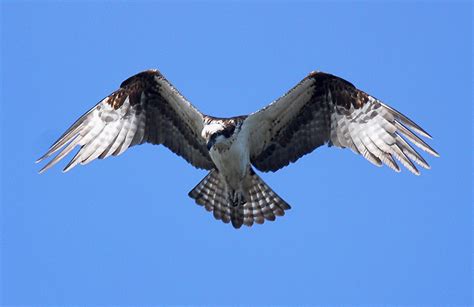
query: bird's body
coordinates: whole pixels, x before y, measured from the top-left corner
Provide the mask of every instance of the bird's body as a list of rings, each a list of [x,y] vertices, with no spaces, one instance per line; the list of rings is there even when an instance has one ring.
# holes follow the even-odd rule
[[[226,122],[226,126],[231,126],[233,131],[231,135],[227,138],[223,136],[221,142],[216,142],[213,146],[209,148],[209,153],[212,160],[222,176],[225,178],[227,183],[234,189],[238,187],[239,183],[248,171],[249,163],[248,134],[241,130],[242,120],[223,119],[219,121]],[[206,131],[212,124],[208,126],[205,126],[203,131]]]
[[[247,191],[244,187],[245,180],[250,170],[250,154],[248,145],[249,141],[248,138],[249,136],[247,131],[242,129],[243,117],[235,117],[237,118],[219,119],[210,118],[209,124],[204,126],[203,133],[204,139],[206,142],[206,133],[213,130],[216,124],[218,128],[229,130],[229,137],[222,136],[216,140],[212,147],[209,148],[209,154],[216,167],[220,176],[226,184],[226,193],[231,202],[237,204],[243,203],[248,198]]]
[[[40,172],[47,170],[63,158],[78,145],[81,149],[66,167],[66,172],[79,163],[86,164],[96,159],[120,154],[133,145],[145,143],[162,144],[184,158],[195,167],[210,170],[209,174],[188,194],[198,203],[214,213],[214,217],[239,228],[243,224],[249,226],[282,216],[290,206],[266,185],[254,171],[253,167],[265,172],[278,170],[324,144],[351,148],[355,153],[363,155],[367,160],[378,166],[385,164],[396,171],[400,170],[394,158],[398,160],[413,173],[419,174],[414,163],[429,169],[425,160],[408,144],[407,140],[430,154],[437,156],[436,152],[414,133],[430,137],[425,131],[402,114],[371,96],[357,89],[350,83],[333,75],[317,72],[311,73],[286,94],[263,109],[250,115],[227,118],[218,118],[202,114],[195,108],[156,70],[147,70],[124,81],[119,89],[107,97],[73,124],[38,162],[63,149]]]

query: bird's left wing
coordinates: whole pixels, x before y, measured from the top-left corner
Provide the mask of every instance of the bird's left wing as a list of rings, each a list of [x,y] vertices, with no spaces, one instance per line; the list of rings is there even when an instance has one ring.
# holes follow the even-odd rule
[[[81,148],[63,171],[67,171],[79,164],[86,164],[94,160],[121,154],[131,146],[144,143],[163,144],[176,154],[181,156],[195,167],[206,169],[212,169],[214,165],[209,155],[204,141],[200,136],[203,126],[203,115],[192,105],[156,70],[147,70],[129,78],[122,83],[119,89],[102,100],[94,107],[76,121],[50,148],[46,154],[36,162],[40,162],[56,152],[61,152],[41,169],[40,173],[45,171],[57,163],[73,150],[77,145]]]
[[[407,140],[434,156],[439,156],[432,148],[415,134],[430,138],[432,137],[415,123],[399,112],[364,92],[359,90],[352,84],[338,77],[320,72],[312,72],[304,79],[286,94],[263,109],[248,116],[244,124],[250,136],[250,156],[252,164],[261,171],[275,171],[297,160],[304,155],[325,144],[351,148],[355,153],[363,155],[366,159],[378,166],[385,164],[397,171],[401,171],[394,159],[398,160],[413,173],[420,174],[413,162],[424,168],[429,168],[428,164],[412,147]]]

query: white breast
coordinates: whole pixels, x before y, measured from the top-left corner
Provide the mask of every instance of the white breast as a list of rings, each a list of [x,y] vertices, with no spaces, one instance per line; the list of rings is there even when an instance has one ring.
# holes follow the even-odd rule
[[[249,162],[249,156],[248,139],[245,133],[238,133],[224,142],[215,145],[210,152],[210,156],[218,169],[220,174],[223,176],[228,184],[234,187],[238,187],[239,184],[246,175],[248,170]]]

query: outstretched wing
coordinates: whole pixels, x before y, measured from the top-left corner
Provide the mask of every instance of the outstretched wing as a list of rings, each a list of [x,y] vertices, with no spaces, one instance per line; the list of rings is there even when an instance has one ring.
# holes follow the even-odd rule
[[[123,82],[119,89],[102,100],[94,107],[76,121],[50,148],[46,154],[36,162],[40,162],[56,152],[61,152],[41,169],[40,173],[45,171],[61,160],[77,146],[81,148],[63,171],[68,171],[79,163],[86,164],[98,158],[102,159],[114,155],[119,155],[132,146],[143,143],[162,144],[198,168],[209,169],[213,168],[213,163],[209,155],[204,142],[200,136],[203,126],[203,115],[193,106],[156,70],[148,70],[133,76]]]
[[[251,160],[252,164],[261,171],[275,171],[297,160],[304,155],[325,144],[351,148],[355,153],[363,155],[366,159],[378,166],[385,164],[398,172],[400,168],[394,160],[397,159],[414,174],[420,174],[413,162],[428,170],[429,165],[412,147],[407,140],[432,155],[437,156],[439,154],[414,133],[431,139],[431,136],[415,123],[399,112],[360,90],[350,83],[338,77],[320,72],[312,72],[285,95],[263,109],[250,115],[243,124],[249,128]]]

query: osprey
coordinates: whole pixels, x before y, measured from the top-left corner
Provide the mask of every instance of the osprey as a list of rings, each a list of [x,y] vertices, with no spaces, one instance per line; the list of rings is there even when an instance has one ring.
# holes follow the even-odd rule
[[[430,168],[428,164],[407,141],[412,143],[433,156],[440,156],[416,134],[428,138],[432,137],[415,123],[399,112],[341,78],[322,72],[312,72],[283,96],[264,108],[250,115],[227,118],[220,118],[202,114],[156,70],[148,70],[130,77],[121,84],[120,88],[102,100],[73,124],[50,148],[37,163],[61,151],[41,169],[40,174],[53,166],[77,146],[81,148],[63,170],[68,171],[78,164],[86,164],[94,160],[119,155],[132,146],[145,143],[162,144],[197,168],[209,170],[208,174],[188,195],[200,205],[213,212],[214,217],[237,228],[275,220],[276,216],[281,216],[291,207],[267,185],[255,172],[252,166],[263,172],[277,171],[324,144],[350,149],[377,166],[384,164],[396,171],[401,171],[395,159],[414,174],[419,175],[415,163],[426,169]]]

